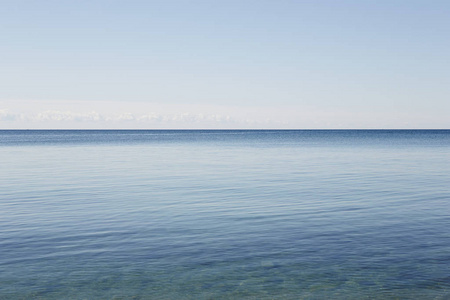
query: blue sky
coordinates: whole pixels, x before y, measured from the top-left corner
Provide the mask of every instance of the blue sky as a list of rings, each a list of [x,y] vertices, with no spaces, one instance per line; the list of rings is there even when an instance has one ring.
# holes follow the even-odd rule
[[[131,1],[25,1],[2,1],[0,15],[0,128],[450,128],[450,17],[450,2],[429,0],[351,1],[282,1],[233,1]]]

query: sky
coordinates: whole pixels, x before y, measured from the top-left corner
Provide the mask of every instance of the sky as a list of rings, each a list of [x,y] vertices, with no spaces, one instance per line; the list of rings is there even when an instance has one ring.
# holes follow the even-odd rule
[[[426,0],[271,0],[166,0],[162,1],[68,0],[0,0],[0,129],[204,129],[366,129],[450,128],[450,1]]]

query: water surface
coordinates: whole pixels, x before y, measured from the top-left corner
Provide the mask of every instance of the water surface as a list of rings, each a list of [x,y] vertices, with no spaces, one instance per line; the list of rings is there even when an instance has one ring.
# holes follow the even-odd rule
[[[0,299],[116,298],[121,299],[395,299],[449,299],[450,292],[450,131],[440,130],[244,131],[0,131]]]

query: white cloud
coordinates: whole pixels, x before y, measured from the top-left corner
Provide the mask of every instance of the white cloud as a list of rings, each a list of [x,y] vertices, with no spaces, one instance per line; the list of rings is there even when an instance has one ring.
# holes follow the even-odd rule
[[[74,119],[77,121],[95,121],[93,122],[103,121],[104,119],[104,117],[100,114],[98,112],[92,111],[93,112],[89,112],[80,114],[76,114],[74,115]]]
[[[224,115],[215,113],[193,113],[189,112],[175,113],[157,113],[153,112],[140,114],[128,112],[118,114],[116,113],[100,113],[96,111],[86,112],[76,112],[68,110],[46,110],[35,113],[12,113],[7,110],[0,110],[0,121],[20,121],[24,127],[34,124],[30,127],[47,128],[82,128],[84,125],[93,126],[97,128],[184,128],[221,128],[233,126],[243,126],[260,124],[262,122],[241,118],[234,118],[228,115]]]
[[[6,109],[2,109],[1,111],[0,109],[0,121],[8,121],[6,122],[18,121],[24,119],[24,116],[21,114],[8,112],[10,111]]]
[[[445,113],[439,118],[435,116],[428,116],[424,113],[419,115],[408,112],[386,111],[349,110],[332,108],[322,109],[312,106],[228,106],[206,105],[167,105],[159,103],[143,102],[91,101],[71,101],[5,100],[0,102],[0,128],[5,129],[45,129],[154,129],[246,129],[305,129],[390,128],[448,128],[450,124]]]
[[[136,118],[134,114],[130,113],[124,113],[117,116],[109,117],[108,116],[107,120],[112,121],[132,121],[136,120]]]
[[[55,122],[97,122],[105,119],[98,113],[94,111],[92,112],[77,113],[69,111],[46,110],[35,115],[28,116],[28,119],[38,122],[43,122],[41,121],[48,122],[48,121]]]
[[[159,122],[163,120],[163,116],[159,115],[161,114],[152,113],[148,113],[150,114],[145,114],[138,117],[137,120],[140,122]]]

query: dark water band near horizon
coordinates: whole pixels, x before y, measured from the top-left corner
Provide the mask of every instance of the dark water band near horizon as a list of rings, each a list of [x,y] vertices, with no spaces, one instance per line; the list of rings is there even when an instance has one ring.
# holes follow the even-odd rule
[[[0,299],[450,299],[450,130],[0,130]]]

